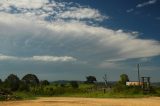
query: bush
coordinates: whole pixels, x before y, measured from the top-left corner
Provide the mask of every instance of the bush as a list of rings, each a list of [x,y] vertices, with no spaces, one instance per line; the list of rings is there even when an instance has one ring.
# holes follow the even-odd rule
[[[79,88],[78,82],[76,81],[71,81],[70,83],[73,89],[74,88]]]
[[[19,90],[22,91],[29,91],[29,85],[21,81],[20,83]]]
[[[44,80],[40,82],[41,87],[42,86],[46,86],[50,84],[49,81],[45,80]]]
[[[142,87],[136,86],[128,86],[118,83],[114,85],[112,91],[112,92],[117,93],[130,94],[142,94],[143,92],[141,88]]]

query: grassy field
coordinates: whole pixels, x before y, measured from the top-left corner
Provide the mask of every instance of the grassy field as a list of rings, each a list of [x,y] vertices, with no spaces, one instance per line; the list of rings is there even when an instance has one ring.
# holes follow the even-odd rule
[[[39,97],[77,97],[94,98],[137,98],[152,97],[159,96],[160,90],[158,89],[156,93],[143,94],[145,93],[138,91],[139,89],[132,88],[128,88],[122,91],[117,92],[117,91],[114,90],[114,88],[109,90],[104,93],[103,90],[97,90],[89,91],[87,90],[95,86],[92,84],[81,84],[80,83],[79,88],[73,88],[69,86],[70,85],[64,87],[56,86],[53,84],[48,86],[43,87],[43,89],[36,88],[32,89],[34,91],[27,92],[17,91],[13,93],[14,96],[19,98],[20,99],[25,99],[23,100],[30,99],[35,99]],[[119,87],[118,89],[120,89]]]
[[[151,93],[146,93],[148,94],[143,93],[141,88],[133,87],[129,87],[120,85],[112,86],[112,88],[107,89],[104,94],[104,90],[100,88],[99,90],[99,87],[98,89],[96,84],[80,83],[79,82],[79,86],[76,88],[72,87],[70,83],[66,83],[65,85],[58,84],[58,85],[55,83],[51,83],[50,85],[42,86],[36,86],[30,87],[30,90],[28,91],[22,91],[18,90],[13,92],[12,93],[9,97],[6,97],[0,96],[0,100],[2,101],[7,100],[32,100],[36,99],[40,97],[76,97],[93,98],[141,98],[152,97],[156,97],[160,96],[160,88],[157,88],[153,89]]]

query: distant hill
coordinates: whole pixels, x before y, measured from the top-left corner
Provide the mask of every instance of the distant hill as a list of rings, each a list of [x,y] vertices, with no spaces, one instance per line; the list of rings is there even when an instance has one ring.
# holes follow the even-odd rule
[[[150,86],[160,87],[160,82],[154,82],[150,84],[152,85]]]

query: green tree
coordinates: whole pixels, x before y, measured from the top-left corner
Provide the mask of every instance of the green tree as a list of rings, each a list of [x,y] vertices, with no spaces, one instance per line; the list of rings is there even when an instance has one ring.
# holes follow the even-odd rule
[[[33,74],[29,74],[25,75],[22,79],[22,81],[28,85],[35,86],[39,84],[39,80],[37,76]]]
[[[23,81],[20,82],[19,90],[22,91],[29,91],[29,85],[27,84]]]
[[[129,81],[129,78],[127,74],[122,74],[121,76],[120,74],[120,79],[119,83],[125,85],[126,85],[126,82]]]
[[[76,81],[71,81],[70,83],[73,89],[74,88],[78,88],[79,86],[78,82]]]
[[[95,76],[87,76],[86,78],[86,82],[89,83],[95,83],[93,82],[97,81]]]
[[[14,74],[10,74],[5,80],[5,82],[4,82],[7,88],[8,88],[12,91],[14,91],[18,90],[20,82],[19,78],[15,75]]]

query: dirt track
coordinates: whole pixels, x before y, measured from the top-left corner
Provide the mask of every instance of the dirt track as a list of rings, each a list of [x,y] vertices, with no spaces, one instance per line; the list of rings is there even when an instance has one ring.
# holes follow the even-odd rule
[[[52,97],[50,98],[40,98],[36,100],[19,101],[2,102],[0,102],[0,106],[160,106],[160,98],[156,97],[152,98],[146,98],[130,99],[99,99],[83,98],[76,98],[60,97]]]

